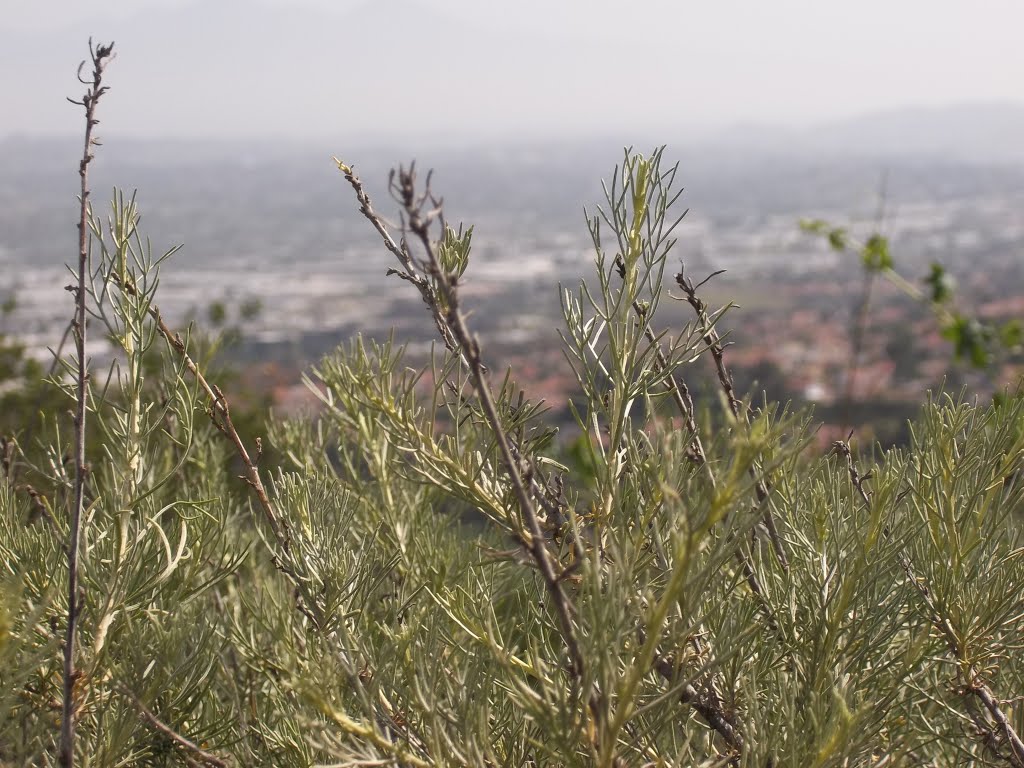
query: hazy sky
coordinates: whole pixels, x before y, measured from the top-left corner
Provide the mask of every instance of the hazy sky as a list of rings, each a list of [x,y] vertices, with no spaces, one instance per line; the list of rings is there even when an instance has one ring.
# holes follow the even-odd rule
[[[978,102],[1024,102],[1024,2],[1020,0],[631,0],[520,0],[500,3],[480,0],[108,0],[3,1],[0,64],[11,81],[8,109],[0,110],[0,136],[11,133],[77,133],[77,116],[62,99],[81,90],[72,77],[87,36],[116,40],[119,56],[110,69],[105,121],[121,134],[173,136],[283,135],[287,136],[449,134],[458,136],[607,134],[625,130],[697,132],[738,122],[806,124],[891,108]]]

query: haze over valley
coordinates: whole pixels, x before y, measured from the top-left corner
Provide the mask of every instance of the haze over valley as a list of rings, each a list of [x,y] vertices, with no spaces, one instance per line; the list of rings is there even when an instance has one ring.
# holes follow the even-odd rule
[[[401,161],[432,169],[450,222],[474,226],[473,255],[463,290],[477,329],[497,361],[531,364],[534,391],[563,403],[572,385],[558,350],[559,286],[573,288],[593,271],[584,207],[593,214],[625,145],[644,151],[666,143],[689,208],[672,258],[692,275],[728,270],[708,287],[715,302],[737,302],[727,317],[741,374],[776,397],[832,404],[843,392],[851,352],[849,330],[862,278],[856,255],[841,256],[797,227],[803,218],[824,218],[863,238],[880,228],[889,238],[900,273],[917,282],[938,261],[954,274],[963,305],[995,320],[1024,316],[1024,106],[1014,72],[1024,70],[1017,34],[1024,12],[1009,2],[981,15],[965,5],[872,0],[844,8],[787,0],[766,8],[641,1],[625,26],[620,5],[602,0],[549,4],[531,0],[507,8],[465,0],[283,1],[96,0],[88,13],[70,0],[53,0],[45,15],[31,4],[4,10],[14,35],[0,51],[0,66],[14,73],[0,130],[0,298],[17,298],[0,331],[25,341],[32,355],[45,359],[68,325],[67,264],[74,256],[80,113],[63,99],[78,92],[73,73],[88,37],[117,41],[99,131],[104,144],[92,169],[93,206],[103,216],[111,189],[138,190],[142,229],[157,253],[182,243],[163,271],[159,299],[167,318],[180,327],[222,305],[243,332],[237,360],[278,368],[264,377],[274,386],[294,386],[300,370],[351,334],[397,335],[423,360],[433,336],[421,303],[402,281],[386,276],[390,260],[330,157],[355,165],[382,214],[396,215],[386,190],[387,172]],[[968,382],[990,392],[1012,378],[1015,367],[980,377],[950,363],[950,348],[926,313],[882,288],[861,399],[916,402],[927,388]],[[681,329],[689,318],[683,307],[667,301],[660,322]]]

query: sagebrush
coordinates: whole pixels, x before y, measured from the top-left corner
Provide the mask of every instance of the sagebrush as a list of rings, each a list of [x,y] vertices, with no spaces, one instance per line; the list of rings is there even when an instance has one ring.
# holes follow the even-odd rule
[[[811,416],[734,392],[719,324],[727,309],[707,308],[694,281],[673,264],[677,168],[629,151],[609,179],[604,203],[588,221],[594,244],[595,277],[560,293],[565,354],[580,387],[571,404],[585,459],[569,461],[561,439],[510,372],[487,367],[486,341],[475,338],[458,296],[471,257],[471,231],[449,227],[439,202],[409,167],[391,177],[402,230],[395,233],[376,211],[352,167],[338,163],[365,216],[382,237],[394,275],[419,292],[440,336],[431,366],[413,370],[396,340],[351,339],[308,374],[323,407],[305,418],[267,419],[267,434],[250,445],[237,434],[226,394],[205,375],[192,335],[171,330],[158,310],[158,276],[164,261],[139,232],[135,200],[117,196],[105,223],[83,202],[89,228],[79,302],[120,349],[110,369],[87,371],[79,351],[52,378],[69,407],[81,402],[90,434],[77,484],[72,423],[52,413],[45,429],[8,443],[0,492],[0,760],[6,765],[126,765],[683,766],[1023,765],[1024,548],[1021,536],[1024,399],[1010,396],[987,408],[940,395],[923,405],[909,448],[873,454],[844,442],[818,448]],[[718,375],[722,398],[699,409],[685,384],[688,372],[707,363]],[[658,307],[665,300],[686,300],[695,312],[685,328],[659,328]],[[78,551],[73,659],[67,677],[69,552]],[[59,758],[64,702],[75,726],[71,752]],[[259,468],[265,442],[283,458],[272,474]],[[81,493],[81,531],[73,531],[76,489]]]

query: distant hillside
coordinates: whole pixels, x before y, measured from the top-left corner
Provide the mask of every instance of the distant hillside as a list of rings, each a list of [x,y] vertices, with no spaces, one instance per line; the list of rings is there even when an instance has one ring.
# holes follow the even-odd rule
[[[950,105],[945,107],[916,107],[868,113],[844,120],[827,122],[805,128],[791,128],[768,124],[748,124],[731,127],[705,136],[698,143],[717,150],[733,150],[745,155],[779,154],[804,156],[827,155],[842,157],[903,158],[933,159],[945,162],[988,163],[1024,163],[1024,104],[992,103]]]
[[[883,154],[888,155],[925,155],[950,159],[992,161],[1007,160],[1024,161],[1024,104],[966,104],[946,107],[905,109],[869,114],[840,122],[827,124],[807,134],[808,146],[834,152]]]

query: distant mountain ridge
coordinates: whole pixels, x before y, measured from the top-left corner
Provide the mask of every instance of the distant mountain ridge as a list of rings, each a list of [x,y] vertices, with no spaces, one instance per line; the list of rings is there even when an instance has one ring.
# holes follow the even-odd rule
[[[887,110],[800,127],[752,123],[732,125],[712,131],[698,132],[688,129],[648,131],[639,139],[653,146],[665,143],[685,154],[695,152],[721,156],[737,162],[772,157],[895,159],[988,165],[1006,163],[1024,166],[1024,105],[986,103]],[[603,147],[610,151],[623,144],[617,137],[600,135],[571,137],[554,130],[549,136],[529,136],[519,141],[481,136],[475,140],[429,132],[377,137],[343,137],[339,139],[321,136],[278,138],[273,135],[205,138],[198,136],[144,138],[113,128],[122,147],[136,147],[146,157],[157,147],[169,158],[176,153],[184,164],[236,155],[257,163],[260,152],[316,151],[315,147],[380,149],[390,147],[407,155],[442,145],[450,150],[460,146],[474,151],[491,147],[500,152],[536,147],[544,152],[562,145],[579,149]],[[0,136],[0,166],[19,162],[20,147],[48,144],[54,148],[65,145],[71,158],[78,152],[75,120],[69,120],[69,130],[62,137],[16,132]]]
[[[699,137],[697,143],[717,150],[739,149],[748,154],[824,155],[852,157],[863,156],[876,158],[899,157],[975,163],[1024,163],[1024,104],[1000,103],[969,103],[935,107],[910,107],[869,112],[846,119],[826,121],[807,127],[788,127],[769,124],[746,124],[733,126]]]

